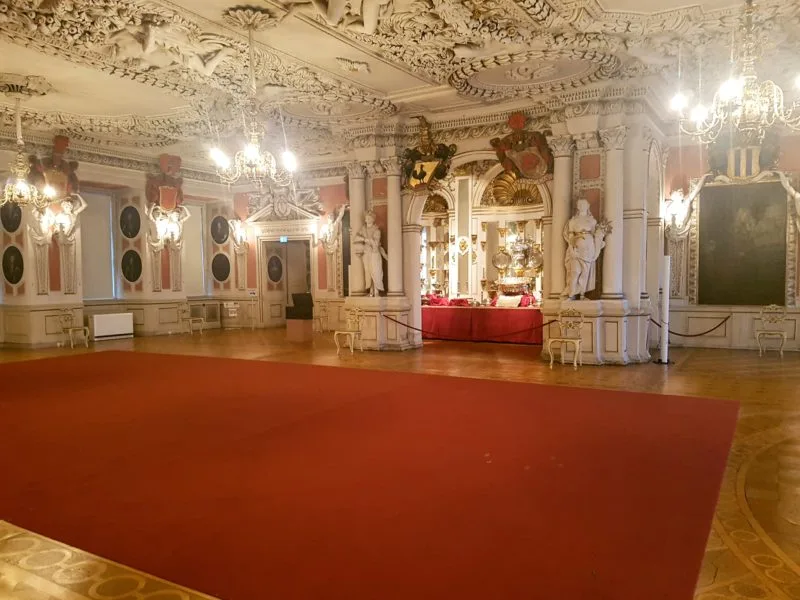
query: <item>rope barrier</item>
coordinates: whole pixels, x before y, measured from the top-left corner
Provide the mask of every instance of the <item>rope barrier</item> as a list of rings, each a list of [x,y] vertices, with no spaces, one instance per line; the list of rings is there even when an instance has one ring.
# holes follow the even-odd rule
[[[475,341],[473,340],[444,337],[439,337],[432,333],[399,321],[387,315],[382,315],[388,320],[412,330],[429,336],[434,339],[445,341],[468,342]],[[491,336],[494,338],[510,337],[524,333],[527,333],[541,329],[553,323],[557,323],[557,320],[551,320],[543,324],[522,330],[513,332],[496,335]]]
[[[445,341],[468,342],[473,340],[443,337],[437,336],[431,332],[404,323],[386,315],[382,315],[388,320],[412,330],[429,336],[434,339]],[[711,333],[718,329],[730,319],[732,315],[728,315],[718,324],[706,331],[694,334],[682,334],[668,329],[668,334],[688,338],[700,337]],[[491,336],[497,338],[510,337],[526,333],[532,332],[558,322],[556,318],[540,325],[522,330]],[[650,322],[662,329],[664,324],[658,322],[650,317]]]
[[[669,334],[681,337],[691,338],[704,336],[709,334],[716,330],[726,323],[731,317],[731,315],[727,315],[721,322],[710,329],[704,332],[693,334],[683,334],[667,330]],[[659,328],[663,328],[664,323],[660,323],[650,317],[650,321]]]

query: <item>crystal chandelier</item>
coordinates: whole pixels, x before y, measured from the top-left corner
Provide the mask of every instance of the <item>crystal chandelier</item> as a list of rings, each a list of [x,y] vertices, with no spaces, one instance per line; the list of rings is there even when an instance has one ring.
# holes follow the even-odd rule
[[[800,131],[800,99],[795,99],[791,106],[785,106],[783,90],[771,80],[759,81],[754,64],[759,57],[759,41],[754,20],[755,8],[752,0],[745,0],[746,4],[741,20],[739,41],[731,78],[721,84],[714,96],[710,107],[704,106],[701,101],[686,114],[689,102],[687,97],[679,91],[672,99],[670,107],[680,115],[680,130],[704,143],[712,143],[726,127],[738,135],[740,143],[747,145],[760,145],[766,132],[775,125],[782,125],[791,130]],[[794,83],[800,89],[800,75]]]
[[[18,94],[15,99],[16,140],[17,150],[15,159],[9,167],[10,176],[6,183],[3,196],[0,200],[0,206],[10,202],[22,206],[29,205],[41,210],[48,206],[55,198],[57,194],[55,189],[48,184],[41,190],[28,181],[30,171],[29,162],[22,136],[21,115],[21,105],[22,95]]]
[[[257,98],[257,91],[255,71],[255,53],[252,33],[263,28],[269,14],[257,8],[240,8],[235,12],[227,10],[224,16],[228,21],[245,27],[248,33],[249,63],[249,83],[248,94],[242,108],[243,130],[247,141],[243,149],[235,153],[232,159],[222,150],[217,147],[212,148],[209,153],[221,181],[229,186],[245,178],[262,189],[265,183],[281,186],[288,186],[292,181],[292,174],[297,168],[297,162],[293,153],[285,146],[280,166],[273,154],[260,146],[264,128],[259,121],[259,102]]]

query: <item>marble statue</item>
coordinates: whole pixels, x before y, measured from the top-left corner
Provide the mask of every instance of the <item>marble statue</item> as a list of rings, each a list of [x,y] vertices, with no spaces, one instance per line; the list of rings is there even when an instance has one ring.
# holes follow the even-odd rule
[[[336,209],[332,215],[329,215],[327,223],[320,238],[320,242],[323,246],[327,255],[331,255],[336,253],[339,247],[341,228],[341,222],[349,206],[343,205]]]
[[[80,213],[84,211],[87,205],[84,199],[78,194],[73,194],[60,202],[61,211],[54,216],[53,234],[59,247],[60,255],[62,279],[62,290],[64,294],[75,294],[77,286],[76,253],[76,230]]]
[[[383,260],[388,260],[388,256],[381,245],[381,231],[375,223],[375,214],[369,210],[365,215],[364,225],[354,237],[354,242],[363,244],[363,250],[362,259],[364,268],[365,280],[364,289],[369,289],[369,296],[377,296],[384,291],[383,278]]]
[[[54,233],[54,216],[50,208],[39,209],[34,207],[32,211],[33,216],[32,223],[28,228],[34,247],[34,251],[36,272],[37,294],[46,296],[49,292],[49,249]]]
[[[611,231],[610,224],[604,221],[598,223],[591,213],[589,203],[585,198],[577,199],[575,214],[564,227],[563,236],[568,246],[566,252],[565,262],[567,281],[562,297],[569,299],[585,299],[585,294],[595,289],[596,273],[596,263],[601,250],[605,246],[604,238]]]
[[[183,224],[191,216],[189,211],[184,205],[178,205],[173,209],[168,211],[163,209],[160,205],[154,203],[145,208],[145,212],[149,220],[149,228],[147,238],[152,258],[152,281],[153,291],[162,291],[162,281],[161,253],[166,247],[169,253],[170,267],[170,286],[173,291],[181,291],[182,287],[181,257]]]
[[[340,268],[341,255],[340,251],[341,247],[341,223],[345,213],[350,208],[346,205],[342,205],[335,210],[334,213],[328,216],[328,222],[324,225],[321,233],[319,242],[322,246],[326,254],[326,264],[327,286],[328,291],[340,291]]]

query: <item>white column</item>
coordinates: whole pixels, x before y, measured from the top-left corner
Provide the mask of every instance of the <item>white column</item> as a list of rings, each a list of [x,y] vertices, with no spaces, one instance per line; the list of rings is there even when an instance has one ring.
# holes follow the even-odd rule
[[[403,267],[405,293],[411,307],[409,313],[409,325],[418,329],[422,328],[421,311],[420,251],[421,245],[421,226],[417,224],[402,225],[403,244],[402,244],[404,256]],[[414,347],[422,344],[421,333],[409,329],[408,340]]]
[[[542,230],[541,245],[545,263],[543,267],[542,275],[541,279],[542,283],[542,300],[547,299],[551,293],[551,275],[552,269],[549,268],[547,255],[549,246],[552,242],[552,224],[553,220],[552,216],[547,216],[542,219]]]
[[[604,250],[602,288],[602,299],[623,299],[623,277],[624,239],[623,218],[624,196],[624,145],[628,127],[618,126],[609,129],[601,130],[600,135],[606,155],[606,173],[603,216],[611,225],[612,231],[605,239],[606,246]]]
[[[553,152],[554,158],[554,168],[552,202],[552,219],[551,234],[549,238],[549,252],[545,252],[546,260],[545,271],[549,271],[549,297],[555,299],[559,299],[566,285],[565,261],[566,243],[563,238],[562,233],[570,216],[571,208],[574,142],[570,136],[548,137],[548,143]]]
[[[630,308],[639,308],[646,287],[644,274],[647,248],[646,244],[647,226],[646,202],[649,147],[650,137],[638,128],[629,130],[625,141],[624,160],[624,229],[623,292]]]
[[[366,191],[365,184],[366,170],[359,162],[355,161],[347,165],[349,180],[349,198],[351,242],[351,255],[349,273],[349,296],[364,296],[367,292],[365,288],[365,276],[362,258],[362,254],[355,252],[354,236],[364,226],[364,216],[366,208]]]
[[[401,165],[397,156],[381,161],[385,171],[387,180],[387,230],[388,262],[388,296],[404,296],[403,285],[403,252],[401,182],[400,177]],[[420,249],[419,241],[416,247],[418,254]]]

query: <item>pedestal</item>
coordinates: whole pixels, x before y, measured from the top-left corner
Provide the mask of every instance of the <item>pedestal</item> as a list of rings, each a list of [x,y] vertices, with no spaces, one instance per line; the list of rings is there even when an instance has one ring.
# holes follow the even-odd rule
[[[646,341],[642,336],[642,323],[647,317],[643,315],[631,315],[625,300],[546,300],[542,306],[544,322],[557,319],[560,310],[572,308],[584,314],[582,354],[583,364],[590,365],[618,364],[623,365],[639,362],[648,362],[649,354],[641,352],[642,344]],[[556,337],[560,334],[558,324],[554,322],[543,329],[544,344],[542,358],[549,361],[549,355],[546,351],[546,342],[551,336]],[[629,321],[633,317],[638,325],[629,333]]]
[[[416,342],[412,331],[403,325],[410,324],[411,303],[404,297],[348,297],[345,301],[345,310],[359,308],[364,312],[361,330],[364,349],[384,351],[391,350],[405,350],[421,346],[421,342]]]

